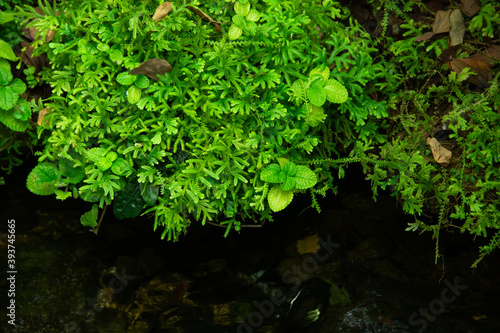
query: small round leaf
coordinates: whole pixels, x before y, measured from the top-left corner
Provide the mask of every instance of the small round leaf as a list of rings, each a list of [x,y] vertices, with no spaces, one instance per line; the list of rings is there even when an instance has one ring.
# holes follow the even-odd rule
[[[148,88],[150,83],[148,78],[144,75],[137,75],[137,79],[134,83],[136,87],[143,89]]]
[[[324,89],[326,93],[326,97],[330,102],[335,103],[342,103],[346,102],[348,97],[348,93],[345,87],[338,81],[334,79],[329,79],[331,80],[326,81],[324,88]]]
[[[260,12],[254,9],[251,9],[247,16],[246,14],[246,19],[252,22],[258,22],[261,16]]]
[[[228,36],[229,40],[237,40],[242,34],[243,30],[239,27],[234,24],[232,25],[231,25],[228,32]]]
[[[128,90],[127,91],[127,98],[130,104],[135,104],[140,100],[141,96],[141,89],[135,86],[130,86]]]
[[[309,100],[313,105],[320,107],[325,103],[326,99],[326,93],[324,87],[312,86],[308,88],[307,93]]]
[[[237,1],[234,6],[234,8],[235,12],[239,15],[245,16],[250,12],[250,8],[251,6],[249,2],[245,3],[240,2],[242,1]]]
[[[130,74],[126,72],[121,72],[123,73],[118,74],[116,79],[119,84],[124,85],[130,85],[135,82],[138,78],[138,76],[136,75]]]

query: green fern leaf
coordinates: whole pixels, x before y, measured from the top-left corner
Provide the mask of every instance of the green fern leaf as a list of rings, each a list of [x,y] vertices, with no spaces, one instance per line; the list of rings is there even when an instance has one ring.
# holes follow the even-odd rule
[[[324,112],[323,108],[321,107],[316,106],[310,103],[309,103],[305,106],[307,110],[307,114],[306,121],[310,126],[315,127],[322,123],[326,118],[327,116]]]
[[[306,101],[307,91],[308,86],[307,83],[302,80],[296,80],[292,85],[292,91],[293,97],[297,102],[301,103]]]

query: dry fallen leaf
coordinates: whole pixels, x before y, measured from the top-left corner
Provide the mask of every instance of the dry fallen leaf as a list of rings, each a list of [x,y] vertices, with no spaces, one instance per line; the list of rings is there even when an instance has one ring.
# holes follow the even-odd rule
[[[37,124],[42,127],[44,116],[50,112],[45,108],[41,110],[40,110],[38,114]],[[48,121],[46,121],[45,124],[48,125]]]
[[[427,40],[433,37],[434,35],[434,33],[432,32],[427,32],[423,34],[423,35],[416,38],[415,41],[418,42]]]
[[[452,155],[451,151],[441,146],[441,144],[434,138],[427,138],[427,143],[430,147],[434,158],[436,162],[446,167],[449,163]]]
[[[461,4],[459,6],[463,13],[469,17],[471,17],[475,15],[480,11],[481,7],[479,0],[461,0]]]
[[[26,37],[27,38],[32,40],[33,41],[37,39],[37,34],[38,30],[36,28],[30,27],[28,28],[22,27],[22,31]],[[55,32],[51,30],[48,30],[47,35],[45,40],[46,42],[50,42],[54,36]],[[43,15],[43,13],[41,9],[37,6],[35,10],[38,14]],[[58,15],[58,11],[56,11],[55,15]],[[34,19],[32,19],[27,22],[30,22]]]
[[[460,9],[456,9],[451,12],[449,19],[450,21],[450,46],[458,45],[463,43],[463,39],[466,29],[464,20]]]
[[[451,10],[445,11],[438,10],[436,14],[432,28],[434,30],[431,32],[427,32],[425,33],[421,36],[417,37],[415,41],[419,42],[427,40],[431,38],[436,34],[445,33],[450,31],[450,15],[452,11]]]
[[[492,75],[490,67],[482,61],[476,59],[467,58],[463,59],[456,59],[449,62],[448,63],[449,68],[458,74],[460,74],[464,68],[470,67],[472,72],[478,75],[472,75],[468,77],[467,81],[471,83],[475,84],[483,88],[486,88],[490,86],[488,82],[492,79]]]
[[[297,252],[302,255],[303,254],[309,253],[314,254],[320,247],[319,243],[318,242],[318,235],[316,234],[314,235],[308,236],[301,240],[298,240],[296,245],[297,249]]]
[[[173,10],[172,6],[172,2],[167,2],[163,3],[159,6],[158,6],[152,18],[155,22],[158,22],[163,19]]]
[[[490,67],[494,67],[499,61],[500,63],[500,46],[493,46],[481,52],[473,55],[468,58],[471,59],[479,60],[485,63]]]
[[[159,80],[156,74],[162,75],[172,70],[171,66],[166,60],[157,58],[153,58],[143,62],[140,66],[129,71],[129,74],[138,75],[145,75],[154,80],[157,81]]]
[[[452,11],[453,10],[448,10],[446,11],[438,11],[435,18],[433,25],[433,33],[436,34],[445,33],[450,31],[450,15]]]
[[[221,23],[214,20],[208,15],[199,9],[191,6],[188,6],[188,9],[198,16],[203,20],[209,22],[215,26],[216,30],[220,33],[222,33],[220,26]]]
[[[21,58],[22,60],[26,65],[35,67],[37,74],[41,71],[43,67],[49,66],[49,61],[46,55],[42,54],[38,56],[33,56],[34,49],[31,45],[24,41],[22,41],[21,46],[23,49],[26,48],[22,53]]]

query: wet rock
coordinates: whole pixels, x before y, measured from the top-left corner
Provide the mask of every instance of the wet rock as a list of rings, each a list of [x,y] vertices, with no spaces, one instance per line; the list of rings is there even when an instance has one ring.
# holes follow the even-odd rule
[[[317,321],[328,304],[330,296],[330,284],[319,278],[313,278],[302,283],[297,289],[296,293],[292,299],[290,300],[289,309],[284,319],[283,324],[286,332],[302,329]]]

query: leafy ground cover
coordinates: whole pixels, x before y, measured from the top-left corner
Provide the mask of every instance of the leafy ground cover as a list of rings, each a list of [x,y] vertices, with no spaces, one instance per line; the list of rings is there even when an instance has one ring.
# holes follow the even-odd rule
[[[54,195],[59,200],[79,199],[93,204],[91,210],[82,216],[81,223],[97,232],[108,206],[118,218],[129,218],[144,214],[154,215],[154,228],[165,228],[162,237],[176,241],[194,222],[211,223],[238,232],[247,224],[272,220],[273,214],[292,204],[295,193],[309,193],[312,207],[321,212],[317,197],[336,193],[336,181],[344,176],[349,163],[360,163],[372,187],[375,201],[379,190],[391,190],[407,213],[416,216],[408,231],[431,232],[436,241],[436,261],[439,256],[439,233],[443,231],[469,233],[479,242],[480,259],[500,246],[499,179],[499,159],[500,151],[498,75],[500,18],[496,1],[461,1],[459,5],[443,1],[369,1],[356,3],[301,1],[181,1],[177,2],[114,0],[102,1],[83,0],[77,3],[69,1],[40,2],[38,6],[7,6],[2,13],[2,25],[16,24],[24,30],[22,45],[14,38],[4,41],[19,53],[2,53],[0,84],[3,167],[8,170],[21,162],[17,155],[24,145],[34,150],[40,161],[27,178],[27,188],[38,195]]]

